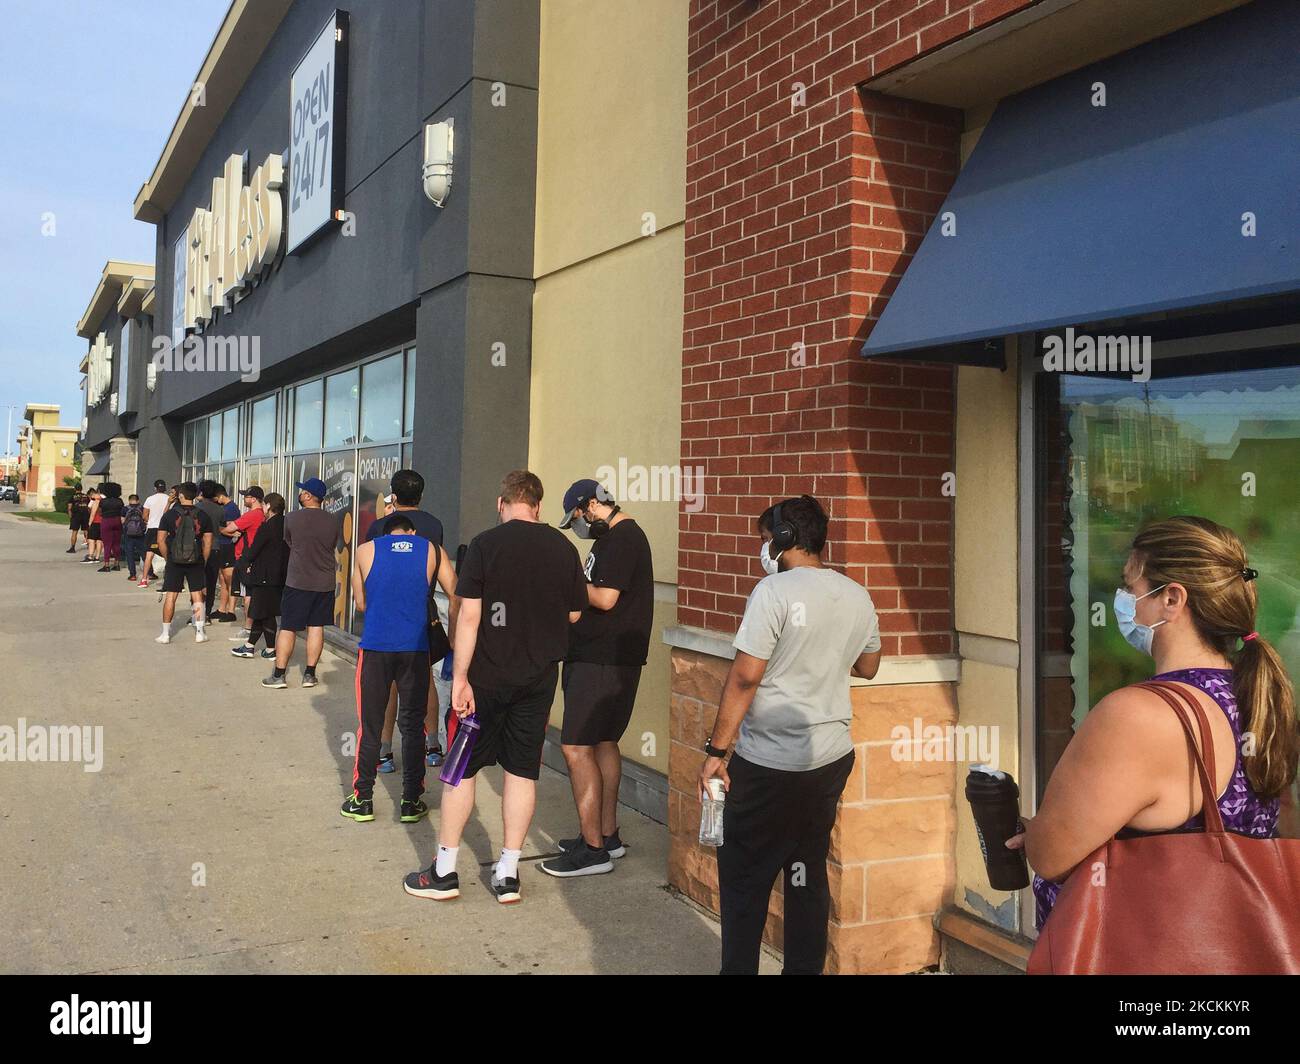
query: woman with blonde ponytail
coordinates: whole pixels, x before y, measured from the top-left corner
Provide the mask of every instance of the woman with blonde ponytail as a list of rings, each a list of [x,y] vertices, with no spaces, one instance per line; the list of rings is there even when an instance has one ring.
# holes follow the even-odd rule
[[[1155,679],[1181,685],[1199,702],[1209,718],[1217,780],[1218,807],[1227,831],[1263,839],[1276,836],[1280,796],[1296,777],[1300,746],[1293,687],[1277,652],[1256,630],[1256,571],[1250,567],[1241,541],[1233,531],[1201,517],[1178,516],[1148,525],[1134,539],[1114,604],[1117,625],[1131,646],[1154,657]],[[1040,928],[1053,907],[1062,882],[1083,859],[1112,837],[1202,830],[1202,791],[1181,724],[1158,694],[1139,687],[1125,687],[1103,698],[1085,718],[1053,772],[1037,815],[1026,821],[1026,831],[1006,843],[1013,848],[1023,846],[1038,875],[1034,882]]]

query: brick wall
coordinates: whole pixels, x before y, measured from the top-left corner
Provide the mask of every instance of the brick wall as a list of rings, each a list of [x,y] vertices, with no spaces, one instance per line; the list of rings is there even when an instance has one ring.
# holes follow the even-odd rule
[[[948,192],[959,165],[960,112],[862,91],[863,82],[1036,1],[1011,0],[693,0],[690,15],[685,307],[682,379],[682,462],[705,470],[705,507],[680,517],[678,613],[679,623],[733,633],[760,570],[753,519],[775,499],[809,491],[831,511],[831,563],[868,587],[881,615],[882,650],[887,656],[952,653],[952,499],[943,493],[943,475],[953,469],[954,371],[946,366],[862,359],[858,352]],[[831,854],[833,905],[828,971],[911,971],[935,962],[938,951],[930,919],[952,887],[953,765],[914,771],[887,756],[890,721],[940,723],[956,719],[955,693],[944,683],[853,690],[854,740],[859,759],[842,799]],[[726,660],[674,650],[670,758],[670,882],[709,908],[717,908],[716,863],[694,840],[700,813],[694,791],[702,741],[715,716]],[[770,905],[769,941],[780,941],[781,899],[777,890]]]

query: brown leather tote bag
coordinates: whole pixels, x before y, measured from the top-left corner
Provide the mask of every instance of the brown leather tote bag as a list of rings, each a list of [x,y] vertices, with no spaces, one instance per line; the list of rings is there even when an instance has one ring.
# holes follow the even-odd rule
[[[1200,704],[1175,683],[1151,682],[1136,685],[1159,694],[1178,715],[1201,781],[1204,831],[1110,840],[1074,869],[1065,883],[1028,959],[1027,974],[1300,974],[1300,840],[1250,838],[1225,831],[1216,800],[1214,750],[1208,721]],[[1199,725],[1203,758],[1197,749],[1186,707],[1190,707]]]

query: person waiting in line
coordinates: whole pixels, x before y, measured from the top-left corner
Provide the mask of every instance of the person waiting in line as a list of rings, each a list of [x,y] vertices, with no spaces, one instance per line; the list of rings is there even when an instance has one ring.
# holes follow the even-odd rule
[[[318,477],[297,484],[299,509],[285,516],[284,541],[290,552],[282,601],[280,625],[276,639],[276,658],[272,675],[261,680],[263,688],[287,688],[286,670],[294,651],[298,632],[306,631],[306,660],[301,687],[312,688],[319,683],[316,671],[324,646],[324,628],[334,624],[335,579],[337,563],[335,552],[341,533],[339,520],[321,507],[329,489]]]
[[[284,539],[286,501],[280,494],[272,492],[265,495],[258,505],[264,510],[264,519],[257,528],[256,534],[241,555],[241,580],[247,591],[247,618],[249,625],[246,642],[230,651],[235,657],[248,658],[256,657],[258,640],[265,638],[265,647],[259,654],[264,659],[274,658],[282,594],[288,568],[288,551]]]
[[[199,497],[196,501],[197,508],[207,516],[212,526],[214,534],[212,550],[207,560],[207,570],[205,574],[205,620],[210,621],[216,620],[215,614],[219,612],[219,599],[221,560],[224,536],[219,532],[225,523],[225,507],[217,501],[218,496],[224,494],[224,486],[211,479],[204,479],[198,482]]]
[[[352,792],[341,807],[341,815],[360,822],[373,821],[373,792],[379,755],[379,734],[391,690],[396,686],[400,708],[398,717],[403,747],[403,784],[399,819],[404,823],[419,822],[429,811],[422,797],[425,787],[425,730],[431,684],[428,604],[434,580],[438,580],[449,594],[454,592],[456,576],[442,548],[418,534],[413,521],[404,514],[396,514],[388,524],[389,532],[359,545],[351,578],[354,601],[365,615],[356,668],[358,727]]]
[[[144,508],[138,495],[133,493],[129,497],[122,516],[123,553],[127,564],[129,582],[136,582],[136,569],[142,562],[145,552],[147,521]]]
[[[69,515],[70,545],[66,553],[73,554],[77,552],[79,535],[86,540],[87,549],[90,543],[87,537],[89,521],[89,497],[78,483],[66,508]]]
[[[101,560],[102,552],[100,502],[103,497],[99,488],[91,488],[88,494],[87,539],[88,552],[86,556],[82,559],[83,563],[96,563]]]
[[[120,570],[122,547],[122,532],[125,504],[121,497],[121,485],[114,482],[107,482],[102,486],[103,498],[99,501],[98,511],[101,539],[103,564],[97,571],[102,573]]]
[[[1276,650],[1257,633],[1256,570],[1249,569],[1244,546],[1234,531],[1198,516],[1178,516],[1148,525],[1134,538],[1113,603],[1117,626],[1129,645],[1154,659],[1155,680],[1177,683],[1199,702],[1209,718],[1220,812],[1227,831],[1258,838],[1276,838],[1281,793],[1295,780],[1300,748],[1292,683]],[[1152,691],[1129,685],[1107,695],[1085,716],[1052,773],[1036,816],[1022,819],[1026,830],[1006,843],[1010,848],[1022,848],[1037,873],[1033,883],[1038,927],[1049,918],[1063,882],[1086,857],[1111,838],[1202,829],[1203,798],[1196,774],[1181,724],[1164,699]],[[1161,934],[1195,935],[1195,927],[1160,928]]]
[[[164,561],[162,630],[155,642],[166,644],[171,642],[171,626],[178,594],[188,586],[196,643],[206,642],[204,594],[208,559],[212,551],[213,527],[209,516],[196,505],[197,487],[191,481],[179,485],[179,504],[164,515],[160,525],[159,549]]]
[[[558,841],[563,854],[539,865],[544,874],[565,878],[612,872],[612,860],[627,852],[619,835],[617,811],[621,771],[619,743],[631,719],[642,669],[646,661],[653,622],[654,593],[652,552],[645,533],[596,480],[586,479],[575,482],[564,496],[564,514],[559,526],[593,542],[584,566],[588,606],[572,630],[561,683],[565,703],[560,738],[581,827],[576,837]]]
[[[503,847],[491,875],[491,889],[500,904],[517,903],[521,898],[518,863],[534,809],[546,728],[558,678],[558,664],[568,651],[569,625],[577,621],[588,603],[586,585],[578,552],[561,532],[538,521],[543,485],[533,473],[519,469],[505,476],[497,503],[499,525],[476,536],[468,545],[456,587],[459,602],[454,643],[452,709],[458,721],[473,715],[480,728],[459,786],[443,785],[438,849],[431,867],[406,875],[403,885],[408,894],[445,901],[460,895],[456,866],[462,832],[475,806],[475,775],[484,767],[499,763],[505,772],[502,793]]]
[[[234,569],[236,562],[237,533],[233,527],[241,515],[240,508],[233,500],[223,485],[219,485],[215,501],[222,509],[222,520],[217,526],[217,539],[219,554],[217,565],[218,585],[218,609],[212,613],[212,620],[223,622],[234,622],[237,618],[234,608]]]
[[[425,479],[417,472],[407,468],[395,472],[390,479],[390,494],[384,497],[384,515],[370,524],[365,537],[366,542],[390,533],[392,527],[390,519],[393,514],[400,513],[413,523],[418,535],[439,547],[443,546],[444,530],[440,519],[419,508],[425,488]],[[392,772],[395,768],[392,752],[392,741],[397,712],[397,694],[395,686],[390,692],[381,734],[379,771]],[[443,751],[440,742],[440,724],[439,703],[436,694],[428,703],[426,764],[436,766],[441,763]],[[444,625],[449,622],[449,618],[443,618]]]
[[[824,967],[830,906],[827,858],[837,805],[856,758],[851,737],[850,676],[874,678],[881,660],[879,625],[872,599],[863,587],[823,563],[829,519],[817,500],[806,495],[771,506],[759,517],[760,561],[765,573],[749,597],[734,645],[737,653],[727,676],[697,786],[702,801],[711,780],[720,778],[726,791],[722,843],[717,855],[720,895],[722,974],[757,974],[761,939],[775,877],[784,872],[784,974],[820,974]],[[723,761],[733,741],[736,747],[728,764]]]
[[[153,559],[157,553],[158,529],[163,516],[175,502],[175,486],[169,491],[164,480],[158,479],[153,484],[153,493],[144,500],[146,519],[146,552],[138,586],[147,588],[153,577]]]
[[[246,588],[241,577],[244,567],[242,560],[267,515],[263,506],[264,492],[260,486],[254,485],[241,491],[244,509],[233,521],[229,521],[222,529],[223,533],[232,537],[234,541],[234,567],[228,578],[223,575],[223,582],[228,582],[230,594],[236,600],[244,598],[245,620],[248,621]],[[252,627],[246,623],[244,629],[236,639],[248,640]]]

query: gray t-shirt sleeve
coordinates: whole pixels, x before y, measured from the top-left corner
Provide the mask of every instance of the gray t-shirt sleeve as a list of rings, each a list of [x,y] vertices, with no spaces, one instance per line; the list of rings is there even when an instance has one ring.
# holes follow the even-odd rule
[[[741,624],[733,643],[736,650],[765,661],[769,660],[774,652],[781,633],[783,619],[779,604],[768,580],[764,579],[757,584],[749,598]]]
[[[873,603],[868,598],[867,611],[867,636],[866,641],[860,653],[871,653],[881,650],[881,642],[878,617]]]

